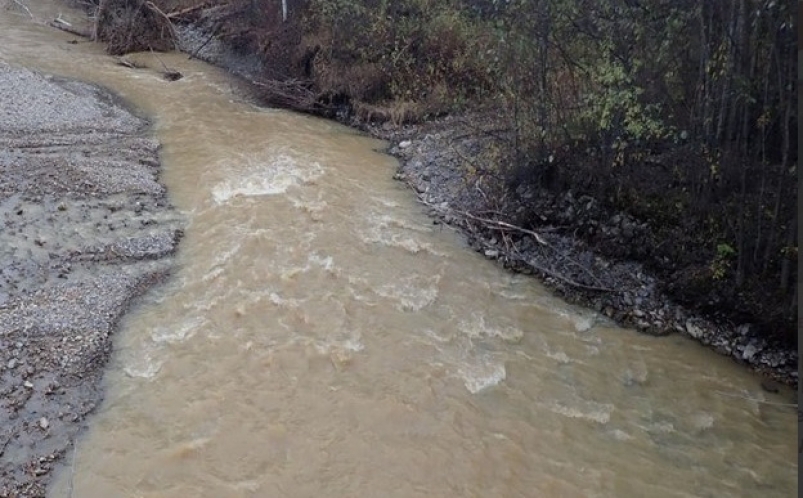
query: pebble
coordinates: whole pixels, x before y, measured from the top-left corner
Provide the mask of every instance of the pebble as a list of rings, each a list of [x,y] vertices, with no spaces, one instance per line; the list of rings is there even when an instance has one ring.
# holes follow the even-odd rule
[[[493,259],[498,258],[499,254],[499,251],[497,250],[486,250],[484,254],[485,254],[485,256],[491,259]]]
[[[29,381],[25,381],[23,385],[25,385],[23,386],[29,389],[32,389],[34,387],[33,383]]]
[[[744,350],[742,354],[743,359],[748,361],[753,358],[758,351],[758,350],[754,345],[750,344],[748,346],[744,348]]]
[[[47,418],[43,417],[39,419],[39,426],[44,430],[46,430],[49,426],[49,422]]]

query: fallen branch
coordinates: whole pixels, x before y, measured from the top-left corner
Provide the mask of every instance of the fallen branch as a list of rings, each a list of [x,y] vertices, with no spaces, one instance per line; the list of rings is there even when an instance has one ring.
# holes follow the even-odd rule
[[[90,38],[92,35],[89,30],[82,30],[74,27],[68,22],[60,18],[56,18],[48,23],[48,25],[55,28],[80,37],[86,38]]]
[[[159,56],[154,53],[153,49],[151,49],[151,53],[162,65],[164,69],[163,75],[166,80],[171,81],[175,81],[183,77],[182,73],[176,70],[169,68]]]
[[[160,9],[151,1],[146,1],[145,6],[149,9],[162,17],[167,23],[168,28],[171,36],[173,40],[177,40],[177,34],[176,36],[175,28],[170,18]]]
[[[118,57],[116,60],[117,64],[124,67],[132,69],[141,69],[147,67],[147,66],[141,63],[134,61],[132,61],[124,57]]]
[[[540,266],[535,263],[531,260],[527,260],[521,259],[528,265],[536,270],[561,281],[573,287],[591,291],[611,293],[620,293],[624,291],[620,290],[604,287],[591,286],[577,282],[556,272]]]
[[[599,280],[592,274],[590,270],[580,263],[576,261],[568,255],[554,247],[544,240],[537,232],[515,225],[506,222],[480,217],[466,211],[457,210],[453,208],[442,208],[419,198],[420,202],[435,210],[442,211],[447,210],[452,214],[456,214],[481,223],[491,229],[516,231],[532,236],[539,244],[554,251],[582,270],[592,279],[599,283]],[[522,257],[518,258],[538,271],[557,279],[573,287],[593,291],[613,293],[620,293],[625,291],[606,287],[599,285],[588,285],[577,282],[554,271],[540,266],[529,260]]]
[[[457,210],[453,208],[447,208],[450,212],[458,214],[466,218],[499,228],[516,231],[522,233],[532,236],[540,244],[546,246],[550,245],[536,232],[506,222],[479,217],[469,212],[465,211]],[[434,209],[442,211],[444,209],[422,200],[425,205]]]

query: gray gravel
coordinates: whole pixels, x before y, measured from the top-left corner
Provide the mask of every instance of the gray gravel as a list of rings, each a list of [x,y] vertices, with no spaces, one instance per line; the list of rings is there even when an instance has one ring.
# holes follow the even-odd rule
[[[102,396],[102,371],[111,350],[112,335],[120,318],[136,298],[166,278],[173,264],[172,256],[182,233],[183,220],[171,207],[159,179],[158,143],[147,136],[148,122],[132,113],[114,94],[95,86],[45,75],[0,63],[0,246],[0,497],[44,497],[47,483],[85,424],[84,418],[97,406]]]

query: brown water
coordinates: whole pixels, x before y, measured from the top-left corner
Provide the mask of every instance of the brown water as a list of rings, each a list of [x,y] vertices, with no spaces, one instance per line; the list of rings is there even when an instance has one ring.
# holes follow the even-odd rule
[[[66,44],[73,37],[0,10],[0,60],[100,83],[115,90],[155,119],[155,132],[163,143],[164,177],[176,205],[190,219],[175,278],[129,315],[116,339],[116,349],[107,377],[108,397],[76,451],[74,467],[65,471],[50,492],[53,497],[384,497],[445,496],[789,497],[797,483],[795,412],[787,405],[791,394],[763,394],[758,378],[726,359],[680,337],[652,338],[613,326],[588,310],[575,308],[550,295],[532,279],[511,275],[465,248],[456,234],[434,227],[406,189],[392,180],[394,160],[375,151],[383,144],[332,123],[283,111],[259,109],[241,100],[220,71],[177,54],[160,56],[186,76],[169,84],[152,71],[121,68],[93,44]],[[38,18],[54,17],[54,6],[41,3],[33,11]],[[143,54],[139,59],[158,69],[160,63]]]

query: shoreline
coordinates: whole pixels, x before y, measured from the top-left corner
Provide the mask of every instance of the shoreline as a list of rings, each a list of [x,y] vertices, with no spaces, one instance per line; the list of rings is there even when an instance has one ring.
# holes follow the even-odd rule
[[[159,182],[158,142],[151,137],[150,122],[135,114],[118,96],[101,87],[0,63],[1,105],[5,112],[0,119],[0,212],[1,230],[0,311],[0,422],[4,430],[0,435],[0,496],[44,496],[49,481],[86,425],[85,418],[97,408],[104,396],[102,380],[121,317],[136,303],[138,298],[167,279],[172,271],[173,256],[182,235],[183,221],[169,203],[164,185]]]
[[[372,135],[390,142],[387,152],[398,159],[400,164],[394,179],[404,182],[415,194],[435,222],[447,224],[458,229],[472,249],[499,263],[507,270],[534,276],[551,291],[567,301],[597,311],[621,326],[657,337],[679,334],[690,338],[719,354],[727,356],[765,377],[762,388],[772,392],[777,390],[776,382],[795,388],[798,384],[798,351],[771,342],[754,331],[749,324],[738,324],[713,320],[675,303],[659,289],[661,282],[639,263],[605,258],[592,246],[570,233],[577,226],[559,227],[547,224],[529,234],[505,220],[472,218],[471,213],[497,210],[473,181],[466,180],[475,173],[466,171],[463,155],[455,150],[476,145],[465,129],[476,129],[476,122],[467,127],[462,116],[429,122],[406,130],[368,129]],[[567,190],[550,208],[555,211],[565,210],[571,212],[594,211],[597,207],[592,199],[575,196]],[[527,201],[538,196],[539,192],[523,191],[504,206],[503,216],[522,208]],[[612,232],[621,229],[630,221],[623,213],[618,213],[598,229]],[[560,213],[546,212],[545,218],[553,219]]]

